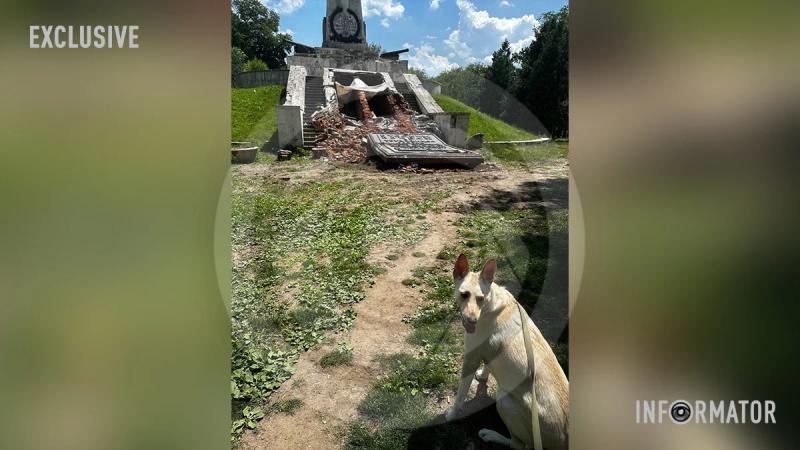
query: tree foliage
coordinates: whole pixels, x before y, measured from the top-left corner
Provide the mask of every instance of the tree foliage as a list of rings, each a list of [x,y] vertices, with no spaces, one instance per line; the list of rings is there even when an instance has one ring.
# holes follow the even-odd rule
[[[508,103],[508,92],[515,78],[515,68],[512,61],[512,54],[509,42],[506,38],[502,44],[501,48],[494,52],[492,56],[492,64],[486,69],[485,78],[490,84],[485,87],[482,93],[481,100],[481,110],[496,117],[503,117]]]
[[[280,19],[277,13],[263,5],[259,0],[232,0],[232,46],[241,49],[249,60],[260,59],[273,69],[285,67],[285,59],[290,48],[289,40],[291,36],[279,32]]]
[[[515,78],[515,69],[513,65],[510,44],[506,38],[502,44],[500,49],[494,52],[492,58],[492,64],[486,69],[486,78],[500,87],[508,90]]]
[[[569,11],[567,5],[557,12],[546,13],[542,16],[541,25],[534,29],[535,38],[531,45],[516,55],[515,60],[521,65],[511,91],[542,123],[550,132],[553,137],[568,137],[568,70],[569,52],[568,29]]]
[[[254,59],[247,62],[245,66],[245,71],[249,72],[258,71],[264,71],[268,70],[267,64],[263,61],[259,59]]]
[[[443,72],[434,79],[442,85],[442,92],[470,106],[480,109],[480,104],[481,98],[486,82],[485,78],[487,67],[480,64],[470,64],[469,66],[456,68]]]
[[[231,64],[232,76],[235,77],[236,75],[245,71],[245,67],[247,63],[247,56],[242,50],[237,47],[232,47],[231,52]]]
[[[367,49],[369,53],[369,54],[375,58],[377,58],[383,53],[383,49],[381,45],[376,43],[369,43]]]
[[[512,54],[511,47],[508,41],[504,41],[500,49],[493,53],[491,66],[472,64],[466,67],[447,70],[434,79],[441,84],[443,93],[495,117],[538,133],[547,131],[553,137],[568,137],[568,63],[569,59],[568,20],[569,11],[567,5],[562,10],[542,14],[541,25],[532,30],[535,38],[531,44],[516,54]],[[529,115],[522,111],[529,110],[542,124],[530,124]]]
[[[409,68],[408,73],[414,74],[415,75],[421,80],[427,80],[432,79],[424,69],[414,68]]]

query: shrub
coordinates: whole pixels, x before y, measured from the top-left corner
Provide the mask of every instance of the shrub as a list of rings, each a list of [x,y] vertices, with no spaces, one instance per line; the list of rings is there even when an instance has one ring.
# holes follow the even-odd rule
[[[248,61],[245,67],[245,71],[249,72],[256,71],[267,71],[268,67],[266,63],[259,59],[255,59]]]
[[[240,73],[244,72],[247,64],[247,57],[243,51],[236,47],[231,48],[231,64],[232,76],[235,76]]]

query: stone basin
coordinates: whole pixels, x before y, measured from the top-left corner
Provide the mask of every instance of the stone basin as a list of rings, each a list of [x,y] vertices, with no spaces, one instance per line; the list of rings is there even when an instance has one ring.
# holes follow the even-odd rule
[[[259,147],[243,147],[239,148],[231,148],[231,162],[235,164],[248,164],[253,163],[256,159],[257,154],[259,150]]]

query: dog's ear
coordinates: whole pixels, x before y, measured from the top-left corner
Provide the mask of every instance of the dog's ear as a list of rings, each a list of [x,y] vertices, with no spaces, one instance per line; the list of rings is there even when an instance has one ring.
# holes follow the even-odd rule
[[[495,278],[496,266],[496,259],[491,259],[485,264],[481,272],[480,277],[481,281],[483,281],[487,284],[491,285]]]
[[[457,259],[454,267],[453,274],[454,279],[459,280],[465,278],[469,271],[469,264],[467,258],[462,252]]]

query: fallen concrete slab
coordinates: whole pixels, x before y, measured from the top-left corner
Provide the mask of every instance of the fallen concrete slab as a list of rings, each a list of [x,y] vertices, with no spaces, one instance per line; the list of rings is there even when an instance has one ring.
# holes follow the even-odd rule
[[[410,133],[388,134],[373,133],[368,135],[367,142],[368,156],[377,156],[386,163],[395,164],[406,164],[417,163],[421,165],[455,165],[469,168],[473,168],[485,161],[480,154],[448,145],[435,135],[428,133]]]

